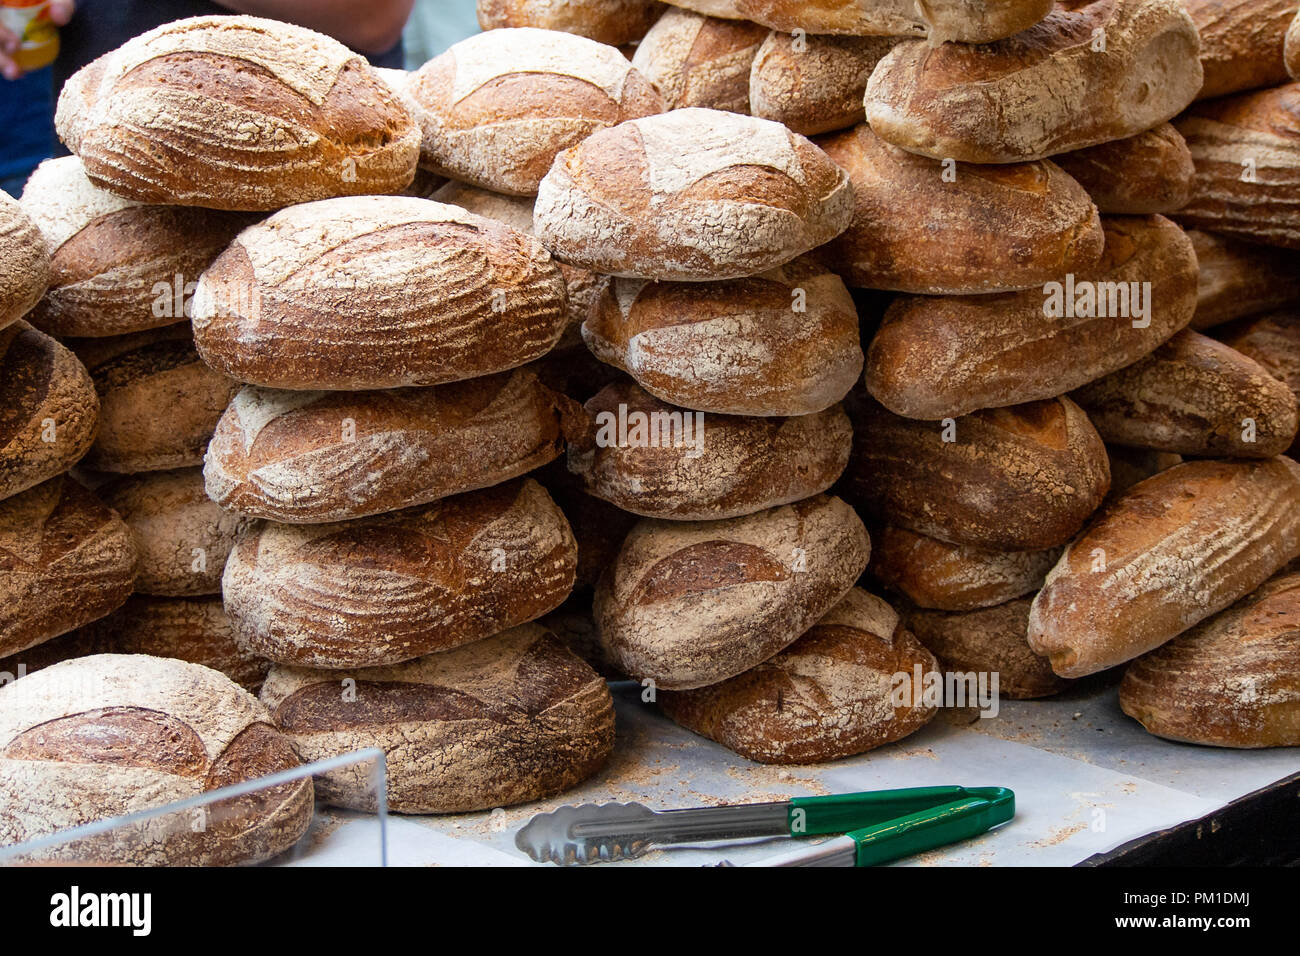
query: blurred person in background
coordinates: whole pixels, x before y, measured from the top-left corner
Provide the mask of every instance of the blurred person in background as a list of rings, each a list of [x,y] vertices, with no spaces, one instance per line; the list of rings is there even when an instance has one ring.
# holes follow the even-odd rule
[[[406,69],[415,70],[457,42],[479,32],[475,0],[416,0],[405,31]]]
[[[0,188],[17,197],[31,171],[45,158],[66,152],[55,138],[52,119],[57,93],[67,78],[88,63],[138,35],[163,24],[188,17],[227,14],[246,14],[295,23],[334,37],[368,58],[375,66],[401,68],[405,65],[402,32],[415,0],[159,0],[5,0],[0,0],[0,6],[48,6],[48,18],[60,27],[60,49],[52,67],[26,72],[16,56],[19,41],[12,31],[0,26],[0,149]]]

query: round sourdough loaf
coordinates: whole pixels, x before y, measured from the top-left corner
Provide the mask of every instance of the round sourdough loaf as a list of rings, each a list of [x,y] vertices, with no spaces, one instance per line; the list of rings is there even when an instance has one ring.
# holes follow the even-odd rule
[[[350,671],[323,671],[277,666],[270,673],[261,693],[277,724],[307,761],[370,747],[385,751],[389,810],[401,813],[452,813],[486,809],[544,799],[569,789],[601,769],[614,748],[615,717],[609,688],[599,675],[539,625],[526,624],[468,646],[392,666]],[[328,804],[373,812],[377,805],[366,767],[335,770],[317,777],[317,793]]]
[[[1203,80],[1196,27],[1177,0],[1061,0],[1045,19],[1016,36],[984,46],[948,44],[935,48],[919,40],[901,43],[874,69],[865,97],[866,117],[875,132],[890,143],[935,158],[981,163],[1003,163],[1033,160],[1134,135],[1172,118],[1194,100]]]
[[[1283,52],[1288,27],[1296,17],[1300,4],[1297,0],[1180,0],[1197,27],[1201,42],[1200,56],[1205,78],[1197,99],[1206,99],[1255,88],[1275,86],[1288,80]]]
[[[240,537],[227,562],[223,580],[225,605],[244,651],[281,663],[312,667],[339,668],[393,664],[476,641],[542,615],[558,606],[573,588],[577,546],[564,516],[538,483],[526,479],[381,516],[343,523],[308,525],[261,524]]]
[[[1300,301],[1300,270],[1296,269],[1296,258],[1293,251],[1267,247],[1190,228],[1187,233],[1193,244],[1198,263],[1198,304],[1190,327],[1202,330],[1236,319],[1258,314]]]
[[[1080,677],[1120,664],[1157,647],[1242,597],[1300,554],[1300,465],[1284,457],[1258,461],[1195,461],[1176,466],[1138,484],[1108,506],[1084,534],[1070,544],[1035,599],[1029,622],[1028,641],[1036,653],[1050,656],[1055,672],[1065,677]]]
[[[1198,270],[1193,246],[1179,227],[1161,216],[1106,218],[1105,249],[1097,266],[1063,275],[1037,289],[994,295],[945,296],[901,296],[892,302],[867,350],[865,382],[872,395],[892,411],[909,417],[933,420],[1050,397],[1105,376],[1146,356],[1189,323],[1197,306]]]
[[[1056,156],[1054,161],[1085,188],[1102,213],[1132,215],[1176,212],[1189,201],[1195,172],[1191,155],[1184,139],[1170,123],[1163,123],[1152,129],[1127,138],[1112,141]]]
[[[541,184],[534,214],[537,235],[560,259],[601,273],[650,279],[715,280],[754,275],[784,264],[844,231],[853,216],[853,195],[846,174],[808,140],[773,122],[722,111],[688,108],[630,121],[600,132],[560,154]]]
[[[0,580],[0,655],[14,654],[108,614],[122,604],[132,592],[137,560],[130,528],[91,492],[68,476],[59,476],[0,502],[0,566],[5,570]]]
[[[51,286],[28,320],[43,330],[59,336],[109,336],[185,321],[186,290],[250,220],[247,215],[206,209],[142,205],[93,186],[75,155],[41,162],[24,189],[22,205],[43,232],[51,257]]]
[[[1005,603],[1039,589],[1047,573],[1060,556],[1061,548],[1033,551],[1003,551],[948,543],[902,528],[887,525],[873,536],[873,554],[869,570],[874,577],[921,608],[948,611],[968,611]]]
[[[999,550],[1040,550],[1062,546],[1075,535],[1105,497],[1110,482],[1106,448],[1080,406],[1065,397],[976,412],[960,418],[931,423],[900,417],[865,397],[848,405],[855,429],[855,447],[846,475],[852,499],[877,521],[902,527],[948,542]]]
[[[806,498],[827,491],[847,465],[852,443],[852,427],[839,405],[814,414],[784,418],[707,415],[662,403],[632,382],[610,384],[586,403],[587,427],[584,433],[569,440],[568,467],[582,478],[588,492],[637,515],[674,520],[707,520],[737,517]]]
[[[435,387],[362,392],[284,392],[247,387],[239,392],[221,419],[208,449],[204,474],[209,496],[223,507],[253,516],[291,523],[329,522],[378,514],[493,485],[528,472],[563,454],[565,428],[572,433],[582,428],[579,404],[544,387],[530,370],[517,370]]]
[[[506,28],[531,27],[575,34],[617,47],[638,41],[662,13],[664,5],[656,0],[477,0],[478,21],[483,30]]]
[[[756,666],[793,642],[847,593],[867,565],[871,545],[865,528],[853,509],[839,499],[824,495],[735,519],[688,523],[643,519],[629,533],[618,556],[595,590],[594,614],[608,658],[627,675],[668,690],[684,690],[716,683]]]
[[[798,36],[773,30],[763,42],[754,58],[749,76],[748,102],[753,115],[782,123],[795,132],[809,136],[850,127],[864,122],[863,100],[868,79],[878,62],[897,42],[896,38],[804,35]]]
[[[663,692],[657,699],[665,713],[682,726],[715,741],[749,759],[766,764],[803,764],[824,762],[862,753],[905,737],[924,726],[937,712],[925,702],[917,672],[928,676],[938,668],[934,656],[900,625],[898,615],[884,600],[854,587],[808,631],[772,658],[728,680],[693,690]],[[907,675],[900,685],[896,675]]]
[[[21,321],[0,329],[0,499],[12,496],[65,471],[82,458],[94,440],[100,404],[89,374],[73,353],[50,337]]]
[[[943,671],[956,674],[997,675],[999,696],[1011,699],[1034,699],[1052,695],[1067,688],[1071,682],[1054,674],[1048,659],[1035,653],[1028,645],[1026,631],[1032,598],[1022,598],[990,607],[959,613],[917,609],[904,612],[903,623],[927,649],[935,654]]]
[[[216,671],[200,665],[142,655],[103,654],[57,664],[0,689],[0,844],[22,843],[95,821],[159,807],[300,765],[289,741],[271,725],[269,712],[253,696]],[[28,861],[108,865],[170,866],[225,865],[266,860],[291,847],[308,829],[313,811],[313,783],[308,777],[212,804],[114,827],[108,831],[35,851]]]
[[[372,196],[336,199],[290,207],[245,230],[202,276],[193,299],[193,323],[198,350],[211,366],[249,384],[288,389],[374,389],[457,381],[515,367],[545,354],[559,339],[567,320],[564,280],[550,256],[535,239],[500,223],[445,204],[409,197]]]
[[[1300,746],[1300,574],[1285,574],[1272,578],[1252,594],[1170,642],[1128,664],[1120,688],[1121,708],[1156,736],[1192,743],[1241,748]]]
[[[238,390],[240,385],[203,362],[188,335],[181,339],[163,335],[152,341],[149,336],[124,343],[129,349],[115,356],[111,346],[101,354],[113,355],[89,367],[100,399],[100,423],[97,438],[81,464],[94,470],[122,473],[164,470],[201,465],[207,444],[223,411]]]
[[[1197,456],[1228,456],[1242,458],[1268,458],[1285,452],[1295,439],[1298,425],[1296,397],[1289,386],[1275,378],[1260,364],[1223,343],[1186,329],[1144,359],[1072,393],[1106,442]]]
[[[135,589],[139,593],[168,596],[220,594],[222,571],[235,539],[250,523],[252,519],[226,511],[206,496],[202,472],[198,467],[121,477],[99,487],[97,492],[104,502],[121,516],[131,530],[139,560]]]
[[[749,114],[750,68],[757,52],[770,31],[765,27],[744,21],[719,19],[673,8],[668,10],[649,31],[638,47],[632,61],[633,66],[661,92],[665,109],[700,107]]]
[[[70,138],[95,185],[143,203],[186,205],[235,210],[266,210],[332,196],[398,192],[412,182],[418,157],[420,130],[401,100],[361,57],[330,37],[290,24],[261,18],[212,16],[178,20],[136,37],[110,55],[106,62],[90,64],[101,75],[85,117],[56,116],[59,130],[75,130]],[[59,114],[86,105],[85,95],[60,97]]]
[[[1275,88],[1198,103],[1175,123],[1186,140],[1196,167],[1191,199],[1179,214],[1180,220],[1193,227],[1256,243],[1300,249],[1300,81]]]
[[[748,19],[788,33],[912,36],[928,36],[935,45],[949,40],[967,43],[981,43],[1018,33],[1044,17],[1052,7],[1052,0],[820,0],[810,3],[805,0],[670,0],[674,5],[715,16]]]
[[[983,293],[1030,288],[1097,265],[1103,249],[1102,226],[1094,203],[1078,183],[1049,161],[987,168],[965,164],[949,166],[909,153],[882,140],[865,124],[818,140],[820,146],[850,175],[856,208],[850,228],[816,254],[852,286],[932,294]]]
[[[0,329],[24,316],[38,303],[50,281],[51,266],[47,245],[38,227],[18,203],[4,191],[0,190]]]
[[[627,371],[648,392],[667,402],[687,408],[733,415],[792,416],[823,411],[841,400],[859,378],[863,364],[857,311],[843,281],[810,259],[801,259],[758,276],[704,285],[621,279],[608,280],[583,326],[583,336],[596,358]]]
[[[533,195],[557,154],[601,130],[631,119],[661,112],[665,103],[650,81],[641,75],[618,49],[581,36],[557,31],[523,28],[491,30],[462,40],[417,70],[405,88],[421,108],[421,165],[437,173],[501,192],[520,195]]]
[[[79,630],[93,648],[84,653],[141,654],[155,657],[176,659],[206,666],[222,673],[245,689],[256,695],[270,667],[269,660],[246,653],[239,647],[230,621],[224,610],[220,595],[192,597],[166,597],[135,594],[113,613]]]

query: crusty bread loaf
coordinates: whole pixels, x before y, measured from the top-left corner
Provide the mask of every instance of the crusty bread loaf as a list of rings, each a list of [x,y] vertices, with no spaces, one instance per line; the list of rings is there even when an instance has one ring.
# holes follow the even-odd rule
[[[1191,199],[1178,215],[1188,225],[1244,240],[1300,250],[1300,82],[1197,104],[1175,123],[1189,146],[1196,168]]]
[[[1286,32],[1284,44],[1284,61],[1287,70],[1292,79],[1300,80],[1300,13],[1298,13]]]
[[[0,502],[0,624],[0,655],[16,653],[110,613],[131,595],[137,560],[131,534],[124,522],[89,491],[72,479],[61,475]]]
[[[300,765],[289,741],[272,726],[267,708],[223,675],[202,665],[141,655],[104,655],[62,662],[0,689],[0,845],[24,842],[95,821],[159,807]],[[106,832],[42,848],[24,861],[128,865],[223,865],[267,860],[290,847],[307,831],[313,813],[312,780],[307,778],[205,806],[117,826]]]
[[[864,121],[863,100],[868,78],[878,62],[898,41],[893,37],[797,36],[773,30],[763,42],[753,60],[749,80],[748,101],[753,115],[782,123],[795,132],[808,136],[851,127]]]
[[[99,433],[82,464],[92,469],[119,474],[197,466],[203,463],[204,452],[220,417],[239,387],[238,383],[203,363],[189,338],[160,337],[155,342],[144,336],[144,343],[89,367],[101,402]]]
[[[663,403],[630,381],[609,385],[586,403],[587,428],[570,440],[567,466],[582,478],[588,492],[637,515],[674,520],[707,520],[738,517],[826,492],[845,468],[852,444],[852,429],[844,410],[836,405],[820,413],[785,418],[704,415]]]
[[[1012,699],[1034,699],[1052,695],[1069,687],[1069,681],[1055,674],[1048,659],[1035,653],[1028,645],[1026,631],[1032,598],[1022,598],[990,607],[958,613],[916,609],[903,612],[903,623],[927,649],[935,655],[943,671],[967,674],[998,674],[998,695]]]
[[[936,45],[945,41],[981,43],[1018,33],[1044,17],[1052,7],[1050,0],[817,0],[811,3],[806,0],[670,0],[674,5],[714,16],[748,19],[788,33],[803,31],[808,33],[861,35],[926,36]]]
[[[640,40],[665,9],[660,0],[477,0],[478,21],[483,30],[517,27],[531,27],[572,33],[614,46],[622,46]]]
[[[206,456],[205,476],[209,496],[223,507],[262,518],[291,523],[331,522],[382,513],[493,485],[533,470],[563,453],[564,427],[575,433],[582,428],[582,413],[577,403],[544,387],[531,371],[517,370],[435,387],[361,392],[286,392],[247,387],[237,394],[219,423]]]
[[[768,660],[726,681],[693,690],[663,692],[658,699],[666,715],[686,728],[711,739],[749,759],[767,764],[805,764],[829,761],[865,752],[900,739],[923,727],[937,711],[922,695],[923,680],[938,668],[934,657],[899,622],[898,614],[882,599],[855,587],[798,640]],[[901,687],[896,677],[900,673],[907,676]]]
[[[1152,476],[1182,463],[1183,457],[1175,453],[1117,445],[1107,445],[1107,452],[1110,465],[1111,483],[1109,497],[1114,498],[1122,494],[1132,487]]]
[[[887,526],[873,534],[873,553],[869,571],[877,579],[921,608],[958,612],[999,605],[1040,589],[1046,574],[1061,555],[1058,548],[1035,551],[1004,551],[949,543],[899,527]]]
[[[840,499],[823,495],[752,515],[727,520],[689,523],[644,519],[635,526],[595,593],[594,614],[608,658],[627,675],[671,691],[712,685],[747,670],[789,646],[847,593],[867,564],[871,548],[867,532],[854,511]]]
[[[271,666],[268,660],[247,653],[240,648],[219,594],[193,597],[169,597],[135,594],[121,607],[110,615],[80,629],[93,644],[92,653],[137,654],[176,659],[206,666],[219,671],[250,692],[256,694]]]
[[[67,470],[84,455],[94,441],[100,404],[89,374],[74,354],[51,338],[20,321],[0,329],[0,499],[14,495]]]
[[[1240,601],[1170,642],[1130,663],[1119,686],[1121,708],[1154,735],[1180,741],[1225,747],[1248,748],[1300,745],[1300,583],[1300,576],[1294,573],[1276,576]]]
[[[1196,25],[1201,40],[1200,57],[1204,72],[1204,83],[1197,98],[1205,99],[1257,88],[1273,86],[1286,81],[1287,73],[1283,58],[1283,48],[1287,28],[1296,16],[1300,3],[1295,0],[1180,0]]]
[[[666,402],[700,411],[739,415],[782,416],[811,414],[828,408],[843,398],[861,374],[863,361],[856,308],[841,280],[810,259],[804,258],[755,277],[708,284],[650,282],[615,278],[607,282],[582,329],[587,344],[598,359],[626,370],[646,390]]]
[[[865,100],[867,121],[881,138],[922,155],[980,163],[1000,163],[1032,160],[1135,135],[1174,117],[1193,101],[1203,81],[1196,28],[1177,0],[1061,0],[1045,19],[1016,36],[984,46],[949,44],[935,48],[921,41],[902,42],[879,63],[868,84]]]
[[[1107,442],[1192,455],[1267,458],[1287,451],[1295,437],[1298,423],[1295,393],[1252,359],[1219,342],[1187,329],[1144,359],[1072,393]]]
[[[24,189],[22,205],[43,232],[51,257],[51,287],[29,318],[40,329],[59,336],[110,336],[185,321],[188,291],[192,291],[201,273],[251,219],[244,214],[175,206],[147,206],[115,195],[92,185],[75,155],[41,162]]]
[[[899,417],[865,396],[848,405],[855,432],[854,451],[845,475],[853,501],[873,518],[952,543],[1001,550],[1041,550],[1061,546],[1073,536],[1102,501],[1109,487],[1109,468],[1104,445],[1082,409],[1064,397],[1005,408],[984,410],[947,422],[927,422]]]
[[[1287,385],[1292,391],[1300,395],[1300,310],[1290,309],[1241,320],[1216,330],[1215,336],[1226,345],[1256,362],[1271,376]]]
[[[1126,138],[1103,143],[1054,157],[1056,162],[1085,188],[1102,213],[1131,215],[1175,212],[1186,204],[1190,197],[1195,170],[1187,144],[1171,123],[1163,123],[1151,129]]]
[[[1190,327],[1201,330],[1235,319],[1271,310],[1300,300],[1300,271],[1297,267],[1297,255],[1294,251],[1266,247],[1189,228],[1187,232],[1193,243],[1199,266],[1198,306]]]
[[[902,296],[891,303],[867,351],[865,382],[870,393],[894,412],[915,418],[937,419],[1054,396],[1127,366],[1151,352],[1188,324],[1196,308],[1198,270],[1192,245],[1178,226],[1161,216],[1145,217],[1108,217],[1105,221],[1106,248],[1098,265],[1036,289],[1003,294],[940,297]]]
[[[238,210],[273,210],[289,204],[337,196],[398,192],[412,181],[418,156],[420,129],[395,93],[372,72],[364,59],[329,37],[291,24],[259,18],[215,16],[175,21],[133,38],[99,65],[99,83],[86,118],[61,115],[78,106],[77,98],[61,97],[56,124],[82,158],[92,183],[137,201]]]
[[[574,588],[575,600],[584,601],[590,614],[590,592],[606,569],[613,564],[629,531],[640,520],[637,516],[586,492],[580,478],[567,469],[565,460],[559,459],[534,473],[533,477],[541,483],[565,515],[575,538],[578,553]]]
[[[534,213],[537,235],[560,260],[606,274],[653,279],[714,280],[754,275],[784,264],[845,230],[853,215],[853,196],[846,174],[809,141],[773,122],[721,111],[690,108],[632,121],[598,133],[561,154],[541,184]]]
[[[599,131],[631,119],[661,112],[665,103],[649,80],[641,75],[616,48],[579,36],[557,31],[523,28],[493,30],[466,38],[419,68],[405,88],[421,107],[421,165],[437,173],[517,196],[534,194],[557,154]]]
[[[0,329],[26,315],[38,302],[49,284],[51,268],[47,247],[38,227],[18,203],[4,191],[0,189]]]
[[[950,181],[941,163],[906,152],[881,140],[866,124],[817,140],[830,157],[848,172],[854,190],[855,212],[851,226],[816,255],[853,286],[931,294],[985,293],[1029,288],[1095,267],[1103,251],[1103,231],[1096,207],[1082,187],[1050,162],[984,168],[965,164],[953,167]]]
[[[546,353],[560,337],[567,319],[564,281],[555,263],[536,240],[497,222],[445,204],[408,197],[371,196],[339,199],[290,207],[245,230],[202,276],[193,300],[193,322],[199,353],[215,368],[250,384],[289,389],[373,389],[456,381],[515,367]]]
[[[750,70],[756,54],[770,31],[765,27],[745,21],[714,18],[670,7],[649,31],[637,48],[631,64],[662,93],[664,109],[699,107],[743,113],[750,113]]]
[[[386,515],[337,524],[293,525],[263,523],[239,538],[227,562],[223,582],[224,601],[243,649],[276,662],[310,667],[341,668],[397,663],[478,640],[537,617],[557,607],[573,587],[577,545],[563,515],[538,483],[526,479]]]
[[[485,809],[544,799],[569,789],[599,770],[614,748],[614,711],[608,686],[593,670],[538,625],[526,624],[471,645],[392,666],[342,672],[275,666],[261,692],[278,725],[307,761],[374,746],[385,751],[388,809],[402,813],[451,813]],[[377,804],[367,767],[347,767],[317,776],[318,797],[328,804],[373,812]],[[339,691],[343,679],[356,682],[348,694]]]
[[[72,153],[79,153],[82,134],[90,119],[105,73],[116,51],[109,51],[79,69],[66,80],[58,95],[54,120],[57,134]]]
[[[1027,632],[1034,652],[1048,655],[1057,674],[1076,678],[1120,664],[1157,647],[1240,598],[1300,554],[1300,465],[1285,457],[1258,461],[1196,461],[1179,465],[1142,482],[1111,503],[1083,535],[1070,544],[1035,599]]]
[[[249,518],[222,509],[205,494],[202,471],[196,467],[121,477],[98,488],[97,493],[129,525],[139,559],[135,590],[143,594],[173,596],[220,594],[223,567],[236,537],[252,522]]]

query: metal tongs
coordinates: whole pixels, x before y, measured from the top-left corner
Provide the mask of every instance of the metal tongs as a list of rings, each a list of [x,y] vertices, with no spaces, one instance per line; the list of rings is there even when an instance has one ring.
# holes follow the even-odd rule
[[[1014,792],[1002,787],[973,788],[941,786],[850,793],[828,796],[792,798],[786,801],[660,811],[636,803],[569,806],[535,816],[516,833],[516,846],[535,860],[566,865],[638,858],[653,847],[776,836],[802,838],[839,833],[844,836],[753,863],[757,866],[872,866],[976,836],[1012,819],[1015,812]]]

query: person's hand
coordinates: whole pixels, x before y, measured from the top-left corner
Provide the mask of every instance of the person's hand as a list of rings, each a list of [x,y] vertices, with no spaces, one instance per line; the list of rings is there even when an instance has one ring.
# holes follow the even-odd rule
[[[20,38],[9,30],[0,25],[0,74],[7,80],[18,80],[24,73],[13,58],[20,46]],[[48,11],[49,19],[57,26],[67,25],[75,10],[75,0],[50,0]]]

